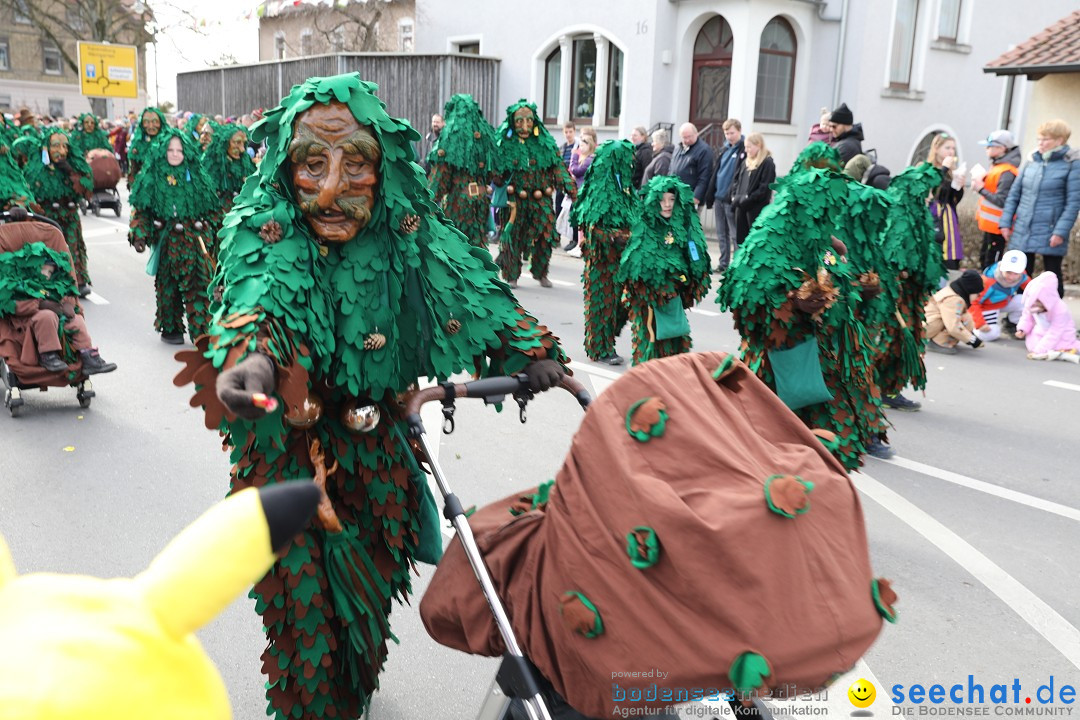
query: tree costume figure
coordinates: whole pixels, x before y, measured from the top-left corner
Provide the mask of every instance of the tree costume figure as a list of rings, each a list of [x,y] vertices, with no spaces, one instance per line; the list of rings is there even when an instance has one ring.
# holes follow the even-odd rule
[[[845,245],[834,237],[835,228],[850,220],[849,179],[834,170],[812,168],[792,173],[777,183],[775,200],[765,209],[730,266],[716,299],[723,309],[730,310],[743,340],[741,350],[744,361],[811,429],[820,430],[823,441],[848,470],[858,467],[867,447],[883,434],[880,397],[873,379],[874,342],[860,318],[863,289],[859,271],[849,262]]]
[[[527,373],[536,389],[548,388],[562,377],[564,357],[554,337],[518,306],[485,250],[471,247],[434,204],[411,146],[420,136],[404,121],[389,117],[372,84],[353,74],[304,81],[252,128],[253,140],[266,142],[266,155],[225,221],[217,280],[224,288],[208,337],[199,340],[198,350],[177,354],[187,365],[175,382],[197,386],[192,404],[205,406],[207,427],[220,430],[233,454],[232,490],[313,476],[326,492],[317,525],[310,525],[252,592],[270,639],[263,657],[270,714],[279,719],[356,718],[369,704],[392,637],[388,619],[392,599],[404,600],[411,590],[410,570],[414,559],[431,562],[441,554],[440,524],[414,449],[408,443],[399,400],[422,377],[445,378],[464,369],[481,374]]]
[[[879,386],[887,396],[897,395],[909,384],[917,390],[925,389],[927,380],[923,353],[925,346],[925,307],[930,296],[938,290],[941,278],[947,275],[939,246],[935,241],[933,220],[925,199],[940,183],[940,173],[930,163],[908,168],[893,179],[886,193],[892,200],[887,225],[883,237],[884,253],[888,263],[898,275],[894,321],[883,326],[882,353],[877,365]]]
[[[506,220],[500,240],[500,251],[496,261],[511,287],[516,287],[524,259],[530,257],[530,273],[544,287],[553,287],[547,276],[553,247],[559,243],[552,197],[557,189],[572,199],[576,197],[576,186],[563,162],[555,141],[538,118],[536,106],[523,99],[507,108],[506,118],[497,131],[503,183],[507,186],[508,207],[505,211]]]
[[[616,281],[627,300],[632,328],[633,364],[690,351],[692,344],[685,312],[708,293],[711,282],[709,254],[703,231],[694,206],[692,189],[674,176],[656,176],[642,189],[640,211],[621,259]]]
[[[219,208],[214,214],[212,221],[214,227],[219,228],[224,217],[232,208],[236,195],[240,192],[247,177],[256,171],[255,163],[246,152],[248,137],[246,129],[236,124],[226,124],[218,127],[202,157],[202,166],[216,190]],[[213,242],[216,248],[216,237]]]
[[[68,245],[74,262],[80,295],[89,295],[91,282],[88,270],[87,250],[83,236],[78,200],[89,197],[93,189],[92,171],[84,158],[71,150],[69,135],[61,130],[50,130],[44,136],[44,142],[40,153],[33,153],[28,156],[24,172],[29,188],[47,216],[59,223]]]
[[[585,176],[585,180],[577,200],[572,205],[571,212],[575,225],[582,230],[582,256],[585,264],[582,275],[585,330],[584,349],[590,359],[614,365],[624,362],[615,352],[615,341],[628,317],[622,298],[622,287],[616,280],[622,252],[626,246],[638,209],[638,198],[631,181],[634,167],[634,146],[629,140],[607,141],[599,147]]]
[[[480,108],[470,94],[456,94],[444,106],[445,125],[427,158],[431,171],[430,184],[433,195],[448,217],[474,246],[486,249],[490,206],[490,198],[487,188],[498,169],[496,165],[499,153],[495,131],[484,119]]]
[[[129,164],[127,182],[130,190],[133,186],[134,181],[143,164],[151,144],[167,125],[164,115],[161,111],[154,107],[146,107],[141,114],[139,125],[135,128],[128,152]]]
[[[209,330],[209,306],[208,287],[215,271],[212,253],[213,234],[210,218],[218,210],[217,197],[212,184],[201,167],[198,146],[183,133],[168,126],[150,146],[130,196],[131,218],[128,240],[138,253],[152,248],[146,271],[155,276],[156,307],[155,328],[165,343],[183,344],[185,313],[187,318],[187,331],[192,341]]]
[[[216,124],[208,117],[197,113],[190,116],[184,124],[183,131],[194,141],[195,145],[199,147],[201,151],[205,151],[208,147],[216,130]]]
[[[0,147],[0,210],[6,210],[15,205],[31,208],[34,212],[42,212],[28,186],[23,172],[15,162],[10,146],[4,145]],[[5,148],[8,152],[2,152]],[[4,139],[0,139],[1,144]]]
[[[95,149],[103,149],[113,152],[113,148],[106,131],[100,127],[98,118],[91,113],[84,113],[79,116],[77,125],[71,133],[71,139],[72,147],[80,157],[85,158],[89,151]]]

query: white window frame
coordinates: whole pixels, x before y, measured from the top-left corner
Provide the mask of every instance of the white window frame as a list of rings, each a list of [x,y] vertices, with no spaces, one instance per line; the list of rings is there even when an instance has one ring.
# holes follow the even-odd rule
[[[557,50],[561,56],[559,89],[556,107],[556,125],[560,126],[573,117],[573,50],[575,41],[591,39],[596,45],[596,83],[594,87],[593,117],[575,121],[578,125],[589,124],[599,129],[613,130],[623,126],[629,87],[627,83],[630,76],[630,54],[626,46],[616,42],[612,36],[591,26],[575,26],[545,42],[533,57],[534,65],[533,85],[541,114],[547,117],[545,110],[547,102],[546,73],[546,63],[551,54]],[[622,110],[617,127],[606,125],[608,79],[611,51],[612,46],[623,52],[623,83]]]
[[[47,104],[49,115],[57,119],[65,117],[64,107],[65,103],[63,98],[48,98]],[[59,113],[53,113],[53,103],[58,103],[60,111]]]
[[[281,31],[277,31],[274,35],[274,41],[272,56],[274,60],[281,60],[286,59],[287,51],[287,43],[285,39],[285,33]]]
[[[63,75],[63,57],[60,50],[57,46],[43,43],[42,48],[43,74],[53,76],[59,76]],[[56,54],[57,68],[54,72],[48,69],[48,58],[50,51]]]
[[[300,32],[299,43],[299,53],[301,57],[309,56],[314,54],[314,37],[311,28],[305,28]],[[305,43],[307,47],[305,52]]]
[[[13,8],[13,19],[16,24],[32,24],[32,20],[29,15],[29,9],[28,0],[17,0]],[[25,12],[24,12],[19,8],[25,8]]]
[[[483,55],[485,46],[484,39],[482,34],[467,34],[469,35],[448,36],[446,43],[446,52],[451,53],[460,53],[460,48],[462,45],[479,44],[480,55]]]
[[[911,70],[907,89],[892,88],[891,81],[892,51],[896,29],[896,16],[899,0],[893,0],[890,22],[886,61],[883,70],[883,84],[882,97],[922,100],[924,95],[927,50],[937,26],[931,28],[932,20],[936,19],[936,12],[939,6],[937,0],[919,0],[916,18],[916,24],[912,50]]]
[[[0,37],[0,46],[2,46],[4,50],[3,55],[3,62],[0,62],[0,70],[7,71],[11,70],[10,39],[6,36]]]
[[[412,18],[407,17],[399,19],[398,24],[398,52],[415,52],[415,24]],[[408,40],[408,48],[406,48],[406,40]]]

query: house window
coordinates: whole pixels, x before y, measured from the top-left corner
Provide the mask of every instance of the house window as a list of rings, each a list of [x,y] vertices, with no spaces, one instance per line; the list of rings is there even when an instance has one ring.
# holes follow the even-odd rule
[[[313,54],[313,38],[311,30],[305,28],[300,35],[300,56],[309,56]]]
[[[789,23],[781,17],[775,17],[768,23],[762,33],[759,54],[755,108],[755,121],[789,123],[791,115],[797,45],[795,35]]]
[[[64,117],[65,114],[64,109],[64,99],[50,98],[48,100],[48,111],[50,116],[58,119]]]
[[[597,50],[595,41],[590,37],[573,40],[573,73],[571,117],[577,122],[591,123],[593,118],[595,103]]]
[[[4,37],[0,39],[0,70],[11,70],[10,61],[10,55],[8,38]]]
[[[86,28],[85,22],[81,13],[77,7],[73,8],[69,7],[66,11],[66,21],[70,28],[80,32],[85,30]]]
[[[557,46],[545,60],[545,74],[543,110],[543,122],[548,123],[557,123],[561,85],[561,48]]]
[[[10,110],[12,107],[12,96],[7,94],[3,95],[0,95],[0,110]]]
[[[345,41],[343,27],[339,27],[334,29],[330,35],[330,44],[332,52],[343,52]]]
[[[945,131],[940,130],[934,130],[925,135],[920,141],[913,152],[909,165],[914,166],[918,165],[926,161],[929,154],[933,139],[939,134]]]
[[[43,47],[44,69],[44,73],[50,75],[58,75],[62,74],[62,59],[60,51],[55,45],[46,45]]]
[[[624,66],[624,52],[609,42],[609,57],[607,87],[607,103],[605,125],[617,125],[621,114],[621,106],[623,86]]]
[[[916,30],[916,21],[918,13],[919,0],[897,0],[890,65],[889,83],[892,88],[906,89],[910,88]]]
[[[727,114],[731,80],[731,70],[733,46],[733,34],[730,26],[722,16],[717,15],[710,19],[700,30],[695,40],[691,84],[691,121],[701,130],[711,123],[720,124],[727,118]]]
[[[464,54],[480,55],[480,42],[467,42],[465,43],[461,43],[457,45],[457,53]]]
[[[14,7],[14,22],[22,24],[31,24],[32,22],[28,5],[28,0],[16,0]]]
[[[286,51],[286,46],[284,34],[279,32],[280,33],[275,34],[274,41],[274,58],[278,60],[285,59]]]
[[[414,45],[413,30],[413,19],[407,18],[399,21],[399,50],[402,52],[413,52]]]
[[[960,18],[961,0],[941,0],[937,37],[942,40],[949,40],[954,42],[958,39]]]

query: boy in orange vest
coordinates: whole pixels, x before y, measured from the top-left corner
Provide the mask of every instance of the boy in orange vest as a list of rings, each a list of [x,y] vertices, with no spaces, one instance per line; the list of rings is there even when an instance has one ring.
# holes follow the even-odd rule
[[[984,232],[979,268],[984,270],[1001,259],[1007,242],[999,230],[1003,206],[1018,172],[1021,155],[1012,133],[1007,130],[998,130],[991,133],[986,140],[979,143],[984,146],[987,157],[991,163],[991,168],[983,179],[972,179],[971,189],[978,193],[977,223],[980,230]]]

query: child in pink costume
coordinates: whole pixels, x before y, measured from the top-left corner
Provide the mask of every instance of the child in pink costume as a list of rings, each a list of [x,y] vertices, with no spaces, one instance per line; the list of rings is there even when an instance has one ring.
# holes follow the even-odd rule
[[[1029,360],[1063,360],[1080,364],[1080,342],[1077,338],[1076,326],[1068,308],[1057,292],[1057,276],[1051,272],[1044,272],[1029,283],[1023,293],[1024,303],[1022,315],[1017,327],[1016,337],[1025,339]]]

